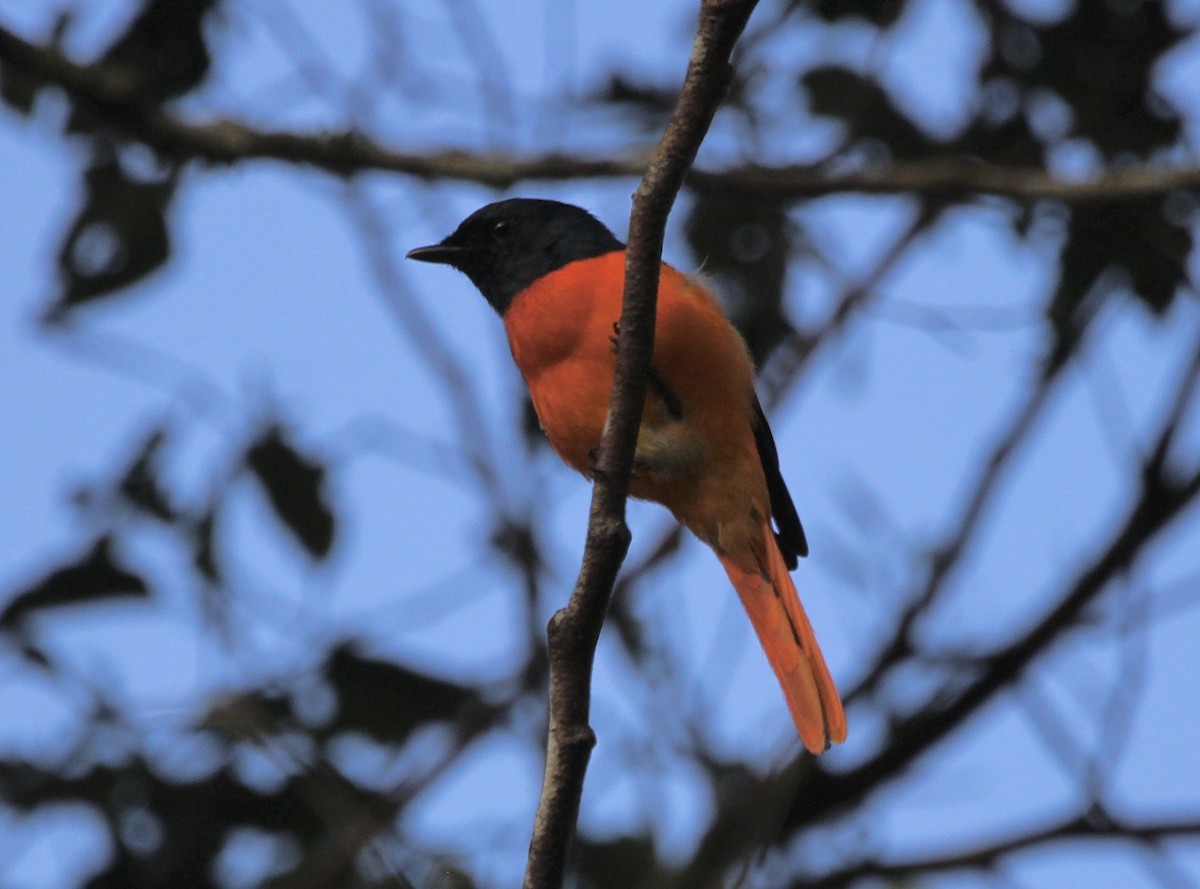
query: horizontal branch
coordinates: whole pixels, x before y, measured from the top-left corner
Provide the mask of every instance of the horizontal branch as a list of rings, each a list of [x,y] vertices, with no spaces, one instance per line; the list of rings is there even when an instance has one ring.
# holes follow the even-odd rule
[[[39,83],[58,86],[130,137],[178,158],[226,164],[257,160],[272,160],[317,168],[342,177],[367,172],[391,172],[428,180],[466,181],[504,189],[519,182],[642,177],[653,151],[649,146],[617,158],[597,159],[556,153],[527,157],[490,152],[441,151],[411,152],[388,149],[356,130],[308,133],[262,130],[228,118],[207,123],[188,122],[154,102],[147,102],[129,79],[102,65],[79,66],[53,48],[39,46],[0,26],[0,63],[21,71]],[[1084,180],[1063,180],[1040,168],[995,166],[952,155],[920,162],[885,165],[851,172],[832,172],[824,165],[759,166],[749,165],[717,171],[692,170],[686,178],[689,186],[698,190],[769,194],[777,198],[809,198],[841,193],[912,194],[948,199],[990,194],[1025,201],[1049,199],[1078,204],[1157,196],[1176,190],[1200,190],[1200,167],[1129,166]]]

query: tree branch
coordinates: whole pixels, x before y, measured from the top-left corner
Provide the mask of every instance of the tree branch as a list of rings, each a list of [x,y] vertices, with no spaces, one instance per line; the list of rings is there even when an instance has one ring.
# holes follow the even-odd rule
[[[726,89],[730,73],[729,56],[758,0],[703,0],[697,34],[680,96],[645,176],[634,195],[628,243],[620,341],[609,413],[599,451],[587,540],[581,571],[568,606],[554,615],[548,629],[548,652],[551,674],[546,768],[525,876],[524,889],[556,889],[562,885],[570,843],[574,835],[586,769],[596,739],[588,722],[592,665],[609,598],[631,537],[625,522],[625,505],[652,350],[661,252],[667,216]]]
[[[847,772],[836,774],[816,770],[804,789],[805,801],[798,801],[789,816],[789,833],[860,802],[870,793],[904,771],[919,756],[977,712],[1001,690],[1012,685],[1030,663],[1076,626],[1084,610],[1116,579],[1131,570],[1142,552],[1156,536],[1200,497],[1200,471],[1181,479],[1176,469],[1167,465],[1166,454],[1174,435],[1175,427],[1169,416],[1153,454],[1143,469],[1140,496],[1127,512],[1124,523],[1107,543],[1099,548],[1093,563],[1079,572],[1056,603],[1029,631],[992,655],[971,655],[979,665],[965,683],[946,687],[929,706],[890,726],[889,740],[876,755]],[[1180,390],[1191,390],[1194,378],[1189,374]]]
[[[1096,809],[1050,825],[953,853],[895,862],[863,861],[827,874],[816,880],[799,880],[792,884],[797,889],[833,889],[856,884],[860,881],[872,879],[898,883],[914,878],[921,878],[957,870],[979,869],[991,867],[1008,855],[1054,843],[1076,840],[1122,839],[1151,844],[1173,838],[1195,838],[1200,836],[1200,819],[1178,819],[1132,824],[1113,819],[1102,809]]]
[[[37,45],[0,26],[0,61],[44,84],[57,86],[107,120],[114,128],[170,157],[218,164],[271,160],[314,167],[342,177],[367,172],[392,172],[427,180],[467,181],[504,189],[518,182],[640,177],[648,171],[649,150],[634,151],[619,159],[596,159],[560,154],[525,157],[504,154],[454,151],[407,152],[388,149],[358,131],[346,130],[304,134],[256,129],[233,119],[192,124],[141,95],[127,78],[103,64],[79,66],[54,49]],[[1200,191],[1200,167],[1129,166],[1081,180],[1063,180],[1039,168],[995,166],[960,157],[946,157],[848,172],[831,172],[827,165],[745,166],[717,171],[689,170],[685,178],[690,187],[703,191],[726,190],[748,195],[761,194],[798,199],[850,192],[881,195],[914,194],[943,199],[961,199],[976,195],[993,195],[1024,201],[1051,199],[1077,205],[1159,196],[1178,190]]]
[[[911,595],[901,614],[888,644],[878,651],[862,677],[845,694],[846,701],[853,701],[874,693],[895,666],[913,652],[913,631],[920,619],[929,612],[938,596],[944,591],[946,581],[958,566],[973,542],[980,522],[999,491],[1013,459],[1035,429],[1057,390],[1063,365],[1049,371],[1030,391],[1014,415],[1006,430],[993,444],[987,455],[978,461],[979,470],[957,519],[950,525],[954,532],[928,557],[927,569],[917,591]]]

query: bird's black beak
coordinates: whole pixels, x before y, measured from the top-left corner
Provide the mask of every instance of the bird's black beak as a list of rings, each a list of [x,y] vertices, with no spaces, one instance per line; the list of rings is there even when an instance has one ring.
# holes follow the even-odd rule
[[[406,258],[425,262],[450,265],[457,267],[468,252],[464,247],[442,243],[413,249],[406,254]]]

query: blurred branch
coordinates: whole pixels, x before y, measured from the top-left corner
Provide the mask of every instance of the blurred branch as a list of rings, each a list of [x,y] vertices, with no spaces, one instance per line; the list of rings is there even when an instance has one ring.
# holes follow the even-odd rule
[[[352,222],[359,230],[369,269],[398,329],[404,334],[410,347],[417,351],[440,383],[458,428],[460,441],[465,444],[467,460],[476,477],[496,505],[503,505],[503,494],[496,468],[500,462],[492,458],[491,437],[487,430],[478,394],[470,384],[460,363],[418,301],[410,297],[390,247],[390,238],[383,215],[373,203],[366,192],[352,185],[346,194],[345,206]]]
[[[958,565],[975,539],[976,530],[998,490],[1013,457],[1034,429],[1056,390],[1055,383],[1063,366],[1059,365],[1035,385],[1005,431],[994,444],[986,459],[980,460],[978,476],[960,515],[952,524],[953,535],[928,557],[928,568],[920,588],[905,606],[888,645],[878,653],[862,678],[844,696],[850,702],[874,692],[891,669],[913,653],[913,631],[919,619],[929,611],[947,579]]]
[[[1123,525],[1095,549],[1094,561],[1065,583],[1040,622],[997,652],[960,652],[943,659],[962,664],[941,688],[928,695],[928,704],[905,717],[892,719],[876,754],[849,771],[833,773],[822,763],[809,765],[792,780],[798,760],[784,773],[772,776],[770,786],[789,785],[793,796],[791,812],[771,824],[783,823],[779,845],[811,826],[857,807],[875,791],[900,777],[919,756],[961,725],[998,694],[1020,680],[1028,666],[1083,620],[1089,607],[1128,572],[1163,529],[1200,498],[1200,466],[1188,464],[1178,442],[1187,410],[1200,392],[1200,347],[1190,350],[1159,423],[1159,436],[1141,466],[1138,501],[1130,506]],[[985,458],[950,541],[931,556],[930,565],[893,635],[846,698],[857,702],[877,688],[903,664],[932,662],[914,644],[913,631],[972,541],[978,539],[980,519],[992,501],[1010,461],[1043,415],[1064,364],[1048,366]],[[729,868],[759,846],[766,827],[748,845],[731,840],[730,824],[740,825],[761,817],[769,788],[757,787],[753,792],[722,807],[722,817],[710,827],[678,885],[716,885]],[[795,886],[844,886],[863,876],[893,876],[892,865],[860,862],[845,869],[795,882]],[[912,876],[929,863],[905,865],[894,876]],[[979,862],[945,867],[983,866]],[[1050,842],[1056,836],[1030,842]]]
[[[773,409],[783,398],[787,391],[801,378],[803,370],[822,345],[832,341],[877,299],[880,283],[889,275],[919,237],[937,221],[944,207],[939,204],[923,204],[907,227],[879,257],[859,282],[847,283],[828,319],[815,331],[795,331],[780,343],[767,366],[760,371],[757,382],[760,396],[768,410]]]
[[[729,57],[757,0],[703,0],[698,30],[682,89],[652,163],[634,195],[628,242],[620,340],[609,413],[599,450],[586,547],[578,580],[569,605],[554,615],[548,629],[548,650],[551,676],[546,767],[524,882],[525,889],[553,889],[562,885],[570,843],[574,835],[585,774],[595,736],[589,724],[590,682],[595,650],[615,580],[631,539],[625,520],[625,506],[653,344],[661,253],[668,214],[727,88],[731,72]]]
[[[533,157],[457,151],[404,152],[388,149],[359,132],[348,130],[306,134],[258,129],[230,119],[201,124],[187,122],[145,97],[116,69],[103,65],[77,65],[53,48],[32,43],[0,25],[0,60],[47,85],[56,85],[118,129],[169,157],[228,164],[254,160],[274,160],[310,166],[344,177],[366,172],[393,172],[428,180],[468,181],[503,189],[521,181],[553,181],[642,176],[648,169],[650,150],[633,151],[620,159],[596,159],[556,153]],[[849,192],[872,194],[916,194],[945,199],[959,199],[973,195],[996,195],[1024,201],[1051,199],[1076,205],[1200,190],[1200,167],[1128,166],[1084,180],[1063,180],[1039,168],[995,166],[955,156],[847,172],[831,172],[827,165],[746,166],[720,171],[689,171],[685,179],[694,189],[767,193],[799,199]]]
[[[859,804],[866,796],[903,772],[913,761],[1020,678],[1025,668],[1078,624],[1086,609],[1115,581],[1131,571],[1140,556],[1161,531],[1200,497],[1200,467],[1189,467],[1185,472],[1169,464],[1170,451],[1175,443],[1185,407],[1194,399],[1200,379],[1200,350],[1187,366],[1161,425],[1159,439],[1142,468],[1140,489],[1121,526],[1097,549],[1093,561],[1064,586],[1054,605],[1033,627],[1001,649],[990,653],[962,652],[961,661],[973,664],[966,676],[959,670],[923,709],[891,723],[887,741],[877,754],[841,775],[818,770],[802,790],[804,799],[791,812],[789,828],[793,830]]]
[[[1010,854],[1054,843],[1094,839],[1122,839],[1152,844],[1168,839],[1200,837],[1200,818],[1168,820],[1133,824],[1114,819],[1103,808],[1093,807],[1089,811],[1051,825],[953,854],[939,855],[899,862],[865,861],[828,874],[816,880],[799,880],[791,884],[798,889],[831,889],[856,884],[859,880],[870,879],[901,882],[913,878],[926,878],[934,874],[958,870],[989,868]]]
[[[487,24],[487,17],[477,6],[475,0],[442,0],[443,8],[463,48],[463,58],[474,70],[483,118],[493,140],[498,142],[504,133],[513,131],[517,125],[513,80],[503,52]]]

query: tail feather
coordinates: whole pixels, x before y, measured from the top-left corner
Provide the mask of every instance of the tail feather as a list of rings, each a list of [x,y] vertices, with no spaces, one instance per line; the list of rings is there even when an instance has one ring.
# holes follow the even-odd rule
[[[802,742],[810,752],[821,753],[831,745],[845,741],[847,730],[843,707],[782,555],[768,526],[765,530],[765,554],[757,570],[747,570],[722,555],[721,561],[742,602],[780,684]]]

